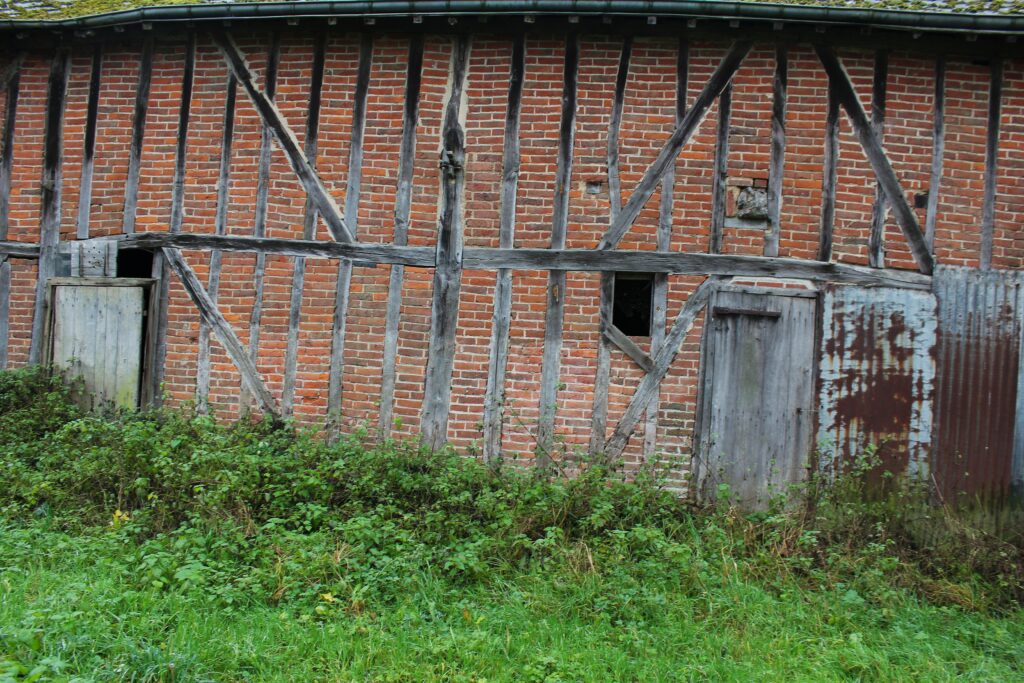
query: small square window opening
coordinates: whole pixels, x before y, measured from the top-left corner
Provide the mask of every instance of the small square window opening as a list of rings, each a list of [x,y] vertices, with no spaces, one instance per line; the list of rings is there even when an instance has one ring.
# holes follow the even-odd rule
[[[653,275],[648,273],[616,273],[614,285],[613,310],[612,323],[627,336],[649,337],[651,333]]]

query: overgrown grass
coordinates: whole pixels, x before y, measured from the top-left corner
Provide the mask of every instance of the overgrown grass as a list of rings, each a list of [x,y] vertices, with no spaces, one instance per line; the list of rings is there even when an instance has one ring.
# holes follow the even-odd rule
[[[841,680],[1007,680],[1024,677],[1024,626],[1020,545],[954,524],[938,510],[909,514],[894,498],[866,502],[856,476],[813,491],[809,503],[746,517],[727,507],[696,511],[663,489],[650,471],[629,483],[608,467],[586,466],[571,480],[513,471],[494,472],[454,453],[427,453],[402,443],[366,448],[357,434],[329,447],[309,433],[257,424],[219,425],[207,418],[168,411],[103,417],[79,414],[68,399],[68,390],[38,369],[0,373],[0,623],[0,680],[477,681]],[[920,535],[921,514],[931,514],[947,533]]]

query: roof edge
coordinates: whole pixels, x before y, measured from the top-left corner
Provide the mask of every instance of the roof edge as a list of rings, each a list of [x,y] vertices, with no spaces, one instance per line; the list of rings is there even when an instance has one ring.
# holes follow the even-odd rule
[[[652,16],[691,18],[706,18],[870,26],[902,30],[1012,34],[1024,34],[1024,15],[835,7],[724,0],[287,0],[278,2],[169,5],[133,9],[71,18],[32,20],[0,19],[0,30],[51,29],[95,29],[139,23],[194,22],[234,19],[270,19],[281,18],[423,16],[559,15]]]

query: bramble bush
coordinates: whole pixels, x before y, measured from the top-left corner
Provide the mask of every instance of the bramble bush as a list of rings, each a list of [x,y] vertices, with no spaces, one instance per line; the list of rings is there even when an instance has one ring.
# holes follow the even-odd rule
[[[42,368],[0,372],[0,518],[7,534],[16,535],[33,523],[119,546],[123,551],[108,571],[122,574],[126,585],[198,596],[230,610],[248,604],[310,603],[325,615],[376,609],[430,581],[455,587],[497,581],[513,573],[536,570],[563,577],[579,611],[627,622],[652,618],[667,592],[700,593],[736,574],[762,581],[769,589],[781,591],[793,583],[836,591],[852,604],[887,604],[904,588],[939,603],[979,609],[1013,608],[1024,595],[1024,562],[1019,539],[998,538],[954,522],[948,511],[924,503],[921,491],[899,486],[882,500],[870,497],[863,488],[870,462],[828,483],[815,480],[799,491],[800,497],[762,513],[744,514],[726,504],[698,510],[667,489],[653,468],[627,478],[613,466],[584,462],[573,478],[507,468],[496,470],[449,450],[431,452],[407,443],[372,444],[366,433],[353,433],[330,445],[310,430],[247,419],[228,424],[175,409],[98,415],[77,410],[69,388]],[[918,532],[922,524],[946,528],[945,535],[924,537]]]

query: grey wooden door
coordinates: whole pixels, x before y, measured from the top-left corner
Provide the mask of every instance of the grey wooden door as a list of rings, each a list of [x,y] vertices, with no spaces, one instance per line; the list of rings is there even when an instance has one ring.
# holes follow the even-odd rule
[[[51,297],[52,317],[51,346],[51,363],[67,376],[84,380],[85,394],[81,400],[89,408],[113,405],[117,407],[133,408],[139,405],[140,376],[142,369],[143,314],[145,298],[142,286],[106,286],[58,284],[52,288]]]
[[[728,485],[732,501],[747,509],[763,509],[771,497],[786,491],[786,485],[804,479],[813,448],[816,359],[815,335],[817,303],[816,293],[800,290],[784,295],[754,290],[724,290],[713,295],[705,329],[702,392],[700,399],[699,432],[693,467],[698,497],[706,501],[716,500],[721,484]]]

